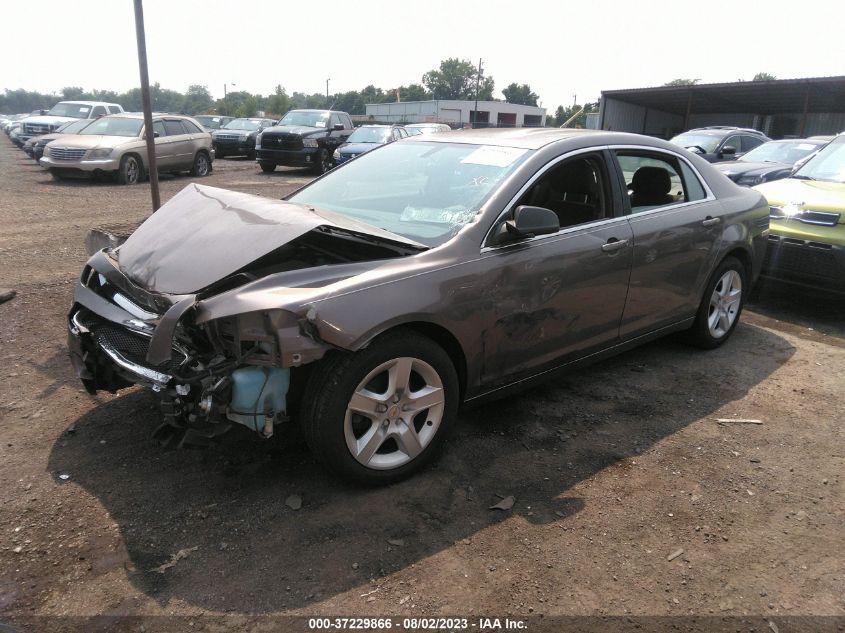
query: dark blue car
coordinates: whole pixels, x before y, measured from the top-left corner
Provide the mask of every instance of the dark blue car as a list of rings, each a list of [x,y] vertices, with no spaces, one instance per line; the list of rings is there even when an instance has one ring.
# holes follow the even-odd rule
[[[408,132],[401,126],[395,125],[365,125],[358,128],[350,135],[349,139],[334,152],[333,157],[335,165],[339,165],[359,155],[367,152],[381,145],[409,136]]]

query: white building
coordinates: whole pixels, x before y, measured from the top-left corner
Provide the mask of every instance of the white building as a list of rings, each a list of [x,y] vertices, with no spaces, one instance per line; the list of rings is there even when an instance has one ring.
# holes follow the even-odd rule
[[[431,100],[370,104],[366,104],[366,115],[369,120],[385,123],[415,123],[428,122],[447,123],[454,127],[471,124],[476,104],[474,100]],[[545,127],[546,111],[541,107],[521,105],[498,101],[477,101],[478,124],[493,127]]]

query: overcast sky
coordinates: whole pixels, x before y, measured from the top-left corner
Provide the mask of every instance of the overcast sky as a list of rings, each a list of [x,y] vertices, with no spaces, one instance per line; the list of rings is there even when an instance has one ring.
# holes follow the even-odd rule
[[[144,0],[150,80],[182,92],[191,84],[205,84],[216,98],[222,96],[224,82],[232,89],[268,94],[280,83],[290,92],[324,92],[329,77],[331,93],[360,89],[370,83],[385,89],[414,82],[448,56],[484,61],[485,73],[495,78],[497,98],[510,82],[528,83],[546,108],[552,111],[560,104],[597,99],[603,89],[656,86],[679,77],[698,78],[704,83],[748,79],[761,70],[785,78],[844,75],[845,4],[842,0],[712,1],[707,0],[567,2],[536,0],[532,2],[464,1],[285,0]],[[66,86],[124,91],[139,84],[132,0],[24,0],[2,3],[0,47],[0,88],[57,91]]]

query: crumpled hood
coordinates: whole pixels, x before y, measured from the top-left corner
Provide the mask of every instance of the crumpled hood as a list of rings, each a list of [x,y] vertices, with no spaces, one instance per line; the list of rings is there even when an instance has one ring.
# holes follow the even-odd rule
[[[121,271],[133,282],[151,291],[172,294],[194,293],[239,270],[250,263],[318,227],[332,227],[419,247],[417,243],[378,228],[322,209],[201,185],[193,183],[184,188],[140,226],[116,252]]]

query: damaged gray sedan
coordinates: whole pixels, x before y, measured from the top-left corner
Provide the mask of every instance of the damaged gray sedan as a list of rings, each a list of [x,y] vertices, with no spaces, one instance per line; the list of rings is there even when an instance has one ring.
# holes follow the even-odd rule
[[[120,246],[95,253],[82,272],[69,316],[69,346],[75,367],[88,391],[115,391],[138,383],[159,393],[165,421],[156,434],[176,444],[201,443],[240,423],[263,437],[288,433],[288,424],[298,423],[315,455],[340,474],[367,483],[388,483],[409,475],[430,460],[444,440],[461,404],[489,398],[669,333],[683,330],[702,348],[722,345],[736,327],[746,294],[760,271],[768,234],[768,205],[757,192],[736,186],[706,162],[668,143],[636,135],[588,131],[527,129],[469,131],[414,137],[371,151],[316,180],[281,201],[192,184],[171,199]]]

